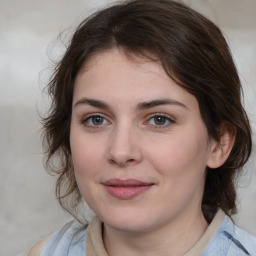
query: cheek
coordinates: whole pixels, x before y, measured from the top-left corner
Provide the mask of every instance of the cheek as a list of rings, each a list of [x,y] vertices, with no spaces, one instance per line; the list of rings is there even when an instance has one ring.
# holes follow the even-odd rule
[[[82,196],[90,207],[93,207],[94,200],[92,195],[95,193],[94,185],[95,187],[95,181],[97,181],[98,171],[100,168],[95,164],[100,162],[99,159],[98,149],[95,144],[90,145],[87,140],[83,142],[83,139],[75,139],[71,141],[71,149],[74,168],[75,177],[80,192]]]
[[[96,142],[87,137],[86,139],[84,136],[78,136],[78,134],[74,130],[73,134],[71,131],[70,141],[72,158],[76,177],[77,177],[77,181],[81,183],[81,179],[80,178],[93,176],[96,170],[95,165],[100,162],[100,159],[102,155],[102,148],[98,145],[100,144]],[[86,179],[82,181],[86,183]]]
[[[162,185],[162,191],[163,197],[172,205],[176,205],[182,207],[190,202],[194,197],[199,203],[202,196],[205,178],[206,156],[207,147],[204,142],[207,140],[198,140],[197,138],[183,135],[166,142],[165,146],[162,148],[155,147],[153,151],[150,152],[151,156],[151,163],[160,175],[159,175]]]
[[[198,173],[203,174],[206,166],[208,153],[207,136],[204,130],[198,135],[195,133],[189,133],[177,134],[169,139],[164,141],[161,143],[154,143],[154,145],[148,153],[151,156],[147,159],[151,159],[151,163],[155,166],[158,171],[165,175],[171,176],[175,176],[183,178],[183,174],[190,177]]]

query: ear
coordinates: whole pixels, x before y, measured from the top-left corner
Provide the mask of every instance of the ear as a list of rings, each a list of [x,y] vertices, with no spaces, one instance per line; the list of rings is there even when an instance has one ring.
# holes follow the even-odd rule
[[[220,135],[218,141],[212,141],[211,144],[211,153],[209,158],[208,159],[207,163],[207,167],[214,169],[219,167],[223,165],[228,158],[233,147],[235,140],[236,134],[236,130],[234,126],[227,122],[224,122],[220,125],[219,132]]]

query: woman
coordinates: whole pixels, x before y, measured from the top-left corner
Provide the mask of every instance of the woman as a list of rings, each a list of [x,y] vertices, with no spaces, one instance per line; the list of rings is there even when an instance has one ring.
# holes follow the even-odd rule
[[[193,10],[176,1],[160,0],[135,0],[117,4],[96,13],[81,23],[77,29],[66,52],[58,65],[48,86],[52,101],[49,115],[43,120],[48,156],[48,166],[56,155],[59,159],[58,166],[53,165],[52,171],[58,175],[56,191],[61,206],[79,220],[77,214],[79,207],[84,199],[96,215],[88,226],[76,222],[68,223],[51,237],[41,241],[28,251],[26,255],[107,255],[111,256],[122,255],[256,255],[256,239],[235,225],[230,217],[236,212],[236,198],[235,181],[251,152],[251,133],[248,119],[241,103],[241,84],[227,44],[219,29],[211,22]]]

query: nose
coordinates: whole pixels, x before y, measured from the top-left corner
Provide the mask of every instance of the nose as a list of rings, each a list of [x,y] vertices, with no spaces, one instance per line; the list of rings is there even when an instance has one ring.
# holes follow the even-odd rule
[[[113,164],[117,165],[121,167],[125,167],[128,165],[139,163],[142,161],[142,151],[139,142],[139,135],[137,131],[126,125],[116,127],[112,132],[109,142],[109,145],[107,155],[108,161],[112,164]]]

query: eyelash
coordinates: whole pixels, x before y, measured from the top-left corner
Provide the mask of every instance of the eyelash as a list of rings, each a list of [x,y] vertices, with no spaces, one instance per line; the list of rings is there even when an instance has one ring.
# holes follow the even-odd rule
[[[110,123],[105,117],[104,115],[98,114],[94,114],[90,115],[85,117],[87,118],[83,118],[81,121],[81,123],[88,127],[93,128],[100,128],[106,124],[101,124],[97,125],[93,124],[89,124],[89,120],[91,120],[91,122],[93,118],[102,118],[104,123],[104,121],[107,121],[109,123]]]
[[[164,114],[158,113],[157,113],[150,116],[145,123],[145,124],[149,124],[150,126],[155,128],[157,129],[161,129],[166,128],[175,123],[175,120]],[[110,123],[104,115],[100,114],[92,114],[88,116],[87,116],[81,120],[81,123],[90,128],[95,128],[97,129]],[[150,124],[151,119],[152,120],[156,121],[156,118],[160,118],[158,117],[163,118],[164,124],[159,124],[160,125],[154,124]],[[99,124],[100,125],[94,124],[89,124],[89,121],[93,122],[92,119],[94,118],[101,118],[103,123]],[[104,122],[107,122],[107,124],[104,124]],[[164,123],[168,122],[168,124],[166,124]]]
[[[159,117],[164,119],[165,124],[166,122],[167,120],[168,122],[168,124],[156,125],[158,124],[151,124],[149,125],[154,126],[154,128],[160,129],[167,128],[171,125],[175,123],[175,120],[164,114],[158,113],[151,115],[147,122],[148,123],[151,121],[149,120],[154,120],[155,122],[156,118],[160,118]]]

